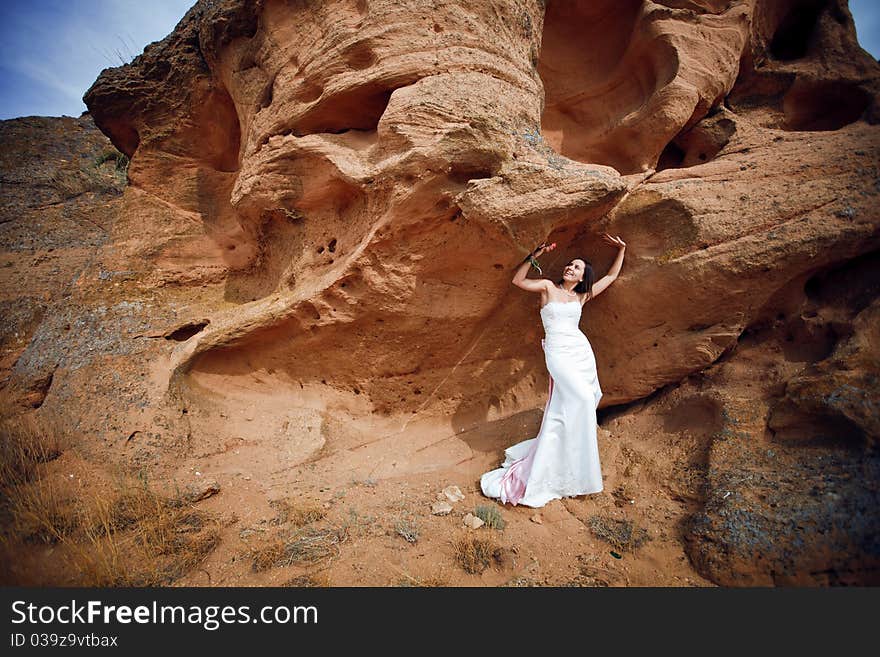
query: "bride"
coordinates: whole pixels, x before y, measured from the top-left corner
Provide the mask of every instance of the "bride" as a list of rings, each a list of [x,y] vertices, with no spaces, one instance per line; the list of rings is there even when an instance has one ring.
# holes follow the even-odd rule
[[[529,267],[536,257],[555,248],[555,244],[543,243],[529,255],[519,267],[512,281],[515,286],[541,295],[540,315],[545,329],[545,337],[542,341],[549,378],[549,392],[540,429],[536,437],[518,443],[505,450],[505,459],[501,467],[486,473],[480,478],[483,495],[500,501],[540,508],[553,499],[602,492],[603,484],[598,452],[596,408],[602,396],[594,355],[588,339],[579,329],[582,307],[617,279],[623,263],[626,244],[620,237],[613,237],[605,233],[604,241],[618,248],[617,256],[607,275],[595,282],[590,261],[576,257],[565,266],[562,279],[555,283],[548,279],[526,279]]]

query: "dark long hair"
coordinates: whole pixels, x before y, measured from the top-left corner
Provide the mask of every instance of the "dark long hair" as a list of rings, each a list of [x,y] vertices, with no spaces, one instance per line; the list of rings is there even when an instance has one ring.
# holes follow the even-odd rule
[[[589,293],[591,297],[591,292],[594,281],[594,273],[590,261],[582,257],[575,257],[570,260],[569,264],[576,259],[582,260],[585,264],[583,280],[581,281],[575,286],[574,291],[580,294]],[[562,285],[564,281],[564,278],[560,278],[557,282],[557,284]]]

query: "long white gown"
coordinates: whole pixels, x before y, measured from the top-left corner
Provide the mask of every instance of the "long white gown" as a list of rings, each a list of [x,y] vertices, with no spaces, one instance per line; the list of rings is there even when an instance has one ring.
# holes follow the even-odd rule
[[[545,353],[545,362],[550,376],[548,398],[538,436],[517,443],[505,450],[505,460],[500,468],[485,473],[481,478],[481,486],[484,496],[498,499],[503,503],[520,504],[531,507],[541,507],[553,499],[602,492],[603,484],[598,451],[596,410],[603,393],[599,384],[595,359],[589,340],[579,329],[582,307],[580,301],[568,302],[551,301],[539,310],[546,334],[541,343]]]

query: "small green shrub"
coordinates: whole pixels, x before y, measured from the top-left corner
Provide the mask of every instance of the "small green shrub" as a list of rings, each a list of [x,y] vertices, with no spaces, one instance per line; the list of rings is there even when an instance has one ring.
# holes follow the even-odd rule
[[[117,172],[126,172],[130,161],[126,155],[114,149],[107,149],[97,157],[95,163],[95,168],[99,167],[109,160],[115,160],[115,168]]]
[[[484,521],[486,527],[503,530],[506,525],[500,511],[496,506],[488,505],[477,506],[474,512],[474,515]]]
[[[413,544],[417,542],[419,537],[419,529],[415,521],[409,518],[401,518],[395,524],[395,531],[408,542]]]

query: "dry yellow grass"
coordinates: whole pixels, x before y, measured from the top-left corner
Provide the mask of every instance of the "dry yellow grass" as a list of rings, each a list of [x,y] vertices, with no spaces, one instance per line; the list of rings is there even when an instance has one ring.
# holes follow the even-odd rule
[[[0,516],[5,536],[12,535],[33,542],[55,543],[67,536],[76,525],[75,508],[59,486],[52,481],[37,485],[41,467],[58,458],[67,446],[67,438],[54,419],[38,418],[31,414],[3,420],[0,424]]]
[[[0,442],[3,460],[0,466],[0,513],[3,519],[0,543],[6,565],[1,576],[4,584],[33,585],[120,586],[144,586],[168,584],[194,568],[217,546],[220,534],[220,524],[207,514],[179,501],[155,493],[144,483],[124,477],[109,478],[76,455],[61,425],[55,421],[35,420],[33,416],[19,416],[0,422]],[[52,550],[33,550],[39,544],[52,546]],[[78,466],[80,477],[65,472]]]
[[[325,572],[319,573],[309,573],[292,577],[281,585],[284,587],[308,588],[317,587],[323,588],[331,586],[329,573]]]
[[[449,586],[448,582],[441,576],[436,575],[425,577],[416,577],[404,572],[403,577],[397,582],[397,586],[402,587],[445,587]]]
[[[289,522],[296,527],[300,527],[320,520],[324,518],[326,514],[325,510],[316,502],[308,500],[294,500],[286,497],[285,499],[273,500],[270,504],[276,509],[277,513],[274,524],[282,524]]]
[[[286,538],[276,538],[267,545],[252,551],[250,555],[253,571],[258,572],[274,568],[306,563],[314,563],[339,554],[338,545],[348,538],[347,529],[336,527],[321,528],[307,527],[298,530]]]
[[[636,527],[631,521],[621,520],[600,516],[594,516],[589,519],[588,524],[593,533],[599,538],[604,540],[620,551],[630,551],[638,548],[648,541],[649,537],[645,529]]]
[[[66,434],[61,430],[60,423],[54,418],[37,418],[33,415],[23,415],[13,418],[8,418],[0,421],[0,482],[0,488],[6,490],[12,486],[32,480],[40,464],[48,462],[56,458],[69,446]]]
[[[480,574],[493,562],[499,564],[503,562],[504,558],[503,550],[492,538],[481,538],[470,536],[466,536],[453,541],[454,558],[466,572],[473,574]]]

